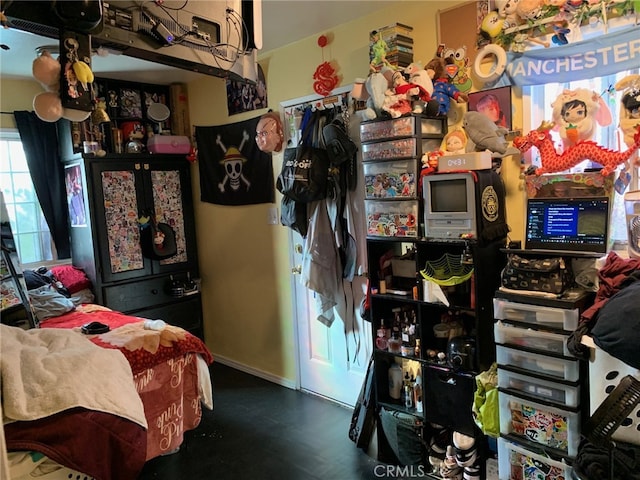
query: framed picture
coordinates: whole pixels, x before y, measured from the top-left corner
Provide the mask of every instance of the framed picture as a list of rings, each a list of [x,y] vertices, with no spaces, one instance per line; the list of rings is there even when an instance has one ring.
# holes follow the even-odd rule
[[[227,79],[226,84],[227,91],[228,113],[230,115],[266,108],[268,105],[266,83],[264,73],[260,65],[258,65],[258,78],[255,84],[244,81]]]
[[[510,85],[467,94],[469,98],[468,105],[468,111],[477,111],[486,115],[494,121],[498,126],[507,128],[510,132],[512,129],[512,116],[511,89]]]
[[[65,167],[65,181],[70,223],[72,227],[87,227],[87,216],[84,197],[84,187],[82,174],[80,164]]]

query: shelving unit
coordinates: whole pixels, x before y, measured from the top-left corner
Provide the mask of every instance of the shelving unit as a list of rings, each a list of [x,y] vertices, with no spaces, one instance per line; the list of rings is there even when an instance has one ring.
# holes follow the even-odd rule
[[[446,117],[431,118],[417,115],[394,119],[365,122],[360,126],[366,189],[365,198],[368,232],[367,243],[371,294],[372,333],[375,346],[381,326],[392,328],[399,317],[401,331],[406,317],[409,328],[405,328],[403,347],[389,346],[389,338],[379,340],[374,350],[376,403],[379,408],[412,419],[417,430],[416,441],[429,445],[434,428],[445,429],[449,445],[454,431],[475,438],[479,456],[477,465],[484,479],[484,437],[478,430],[472,417],[472,405],[477,373],[489,367],[495,358],[492,327],[493,323],[493,295],[499,284],[499,270],[505,259],[500,243],[480,246],[475,239],[428,239],[424,237],[423,206],[418,186],[422,154],[439,148],[442,139],[447,132]],[[440,287],[448,305],[436,300],[430,293],[430,284],[420,272],[429,264],[437,264],[446,258],[465,263],[471,274],[457,285]],[[389,463],[400,463],[396,445],[389,444],[382,420],[378,426],[378,458]],[[413,398],[403,397],[404,385],[399,393],[389,375],[390,370],[400,365],[404,384],[409,384],[420,375],[422,398],[413,389]],[[428,452],[424,449],[421,461],[431,478],[441,478],[429,463]],[[450,336],[462,341],[456,343],[457,354],[447,357]],[[441,326],[447,326],[447,336],[441,336]],[[421,354],[415,355],[416,342],[421,347]]]
[[[547,298],[509,292],[497,291],[494,299],[495,337],[497,352],[500,417],[500,438],[498,442],[499,480],[519,479],[526,465],[536,465],[548,475],[540,478],[553,478],[557,475],[569,476],[579,446],[582,420],[588,412],[589,394],[586,362],[575,358],[569,350],[567,342],[571,333],[577,328],[581,312],[590,305],[594,295],[587,293],[569,298]],[[535,251],[518,251],[525,255],[540,255]]]

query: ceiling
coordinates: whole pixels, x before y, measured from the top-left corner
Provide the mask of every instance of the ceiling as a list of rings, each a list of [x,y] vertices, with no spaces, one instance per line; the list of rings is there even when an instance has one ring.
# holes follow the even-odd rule
[[[300,40],[316,33],[326,33],[336,26],[385,7],[395,2],[382,0],[371,0],[367,1],[353,0],[262,0],[263,24],[263,53]],[[111,54],[105,57],[94,55],[92,59],[92,69],[97,76],[146,83],[156,83],[168,84],[176,82],[187,82],[199,78],[202,74],[178,69],[119,55]],[[10,48],[0,50],[0,73],[3,78],[31,78],[31,65],[36,56],[36,48],[45,45],[56,45],[58,41],[18,30],[0,28],[0,43]],[[158,73],[161,73],[162,82],[158,81]]]

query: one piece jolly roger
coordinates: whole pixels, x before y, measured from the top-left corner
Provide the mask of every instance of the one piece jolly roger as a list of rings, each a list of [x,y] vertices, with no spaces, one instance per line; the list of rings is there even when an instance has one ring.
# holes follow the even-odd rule
[[[243,165],[248,160],[241,152],[246,143],[250,138],[249,134],[243,130],[242,140],[238,148],[231,146],[228,148],[223,144],[221,135],[216,135],[216,144],[222,149],[224,156],[220,162],[224,167],[225,171],[225,175],[222,182],[218,183],[218,187],[222,193],[224,193],[227,182],[232,190],[236,191],[240,189],[241,181],[246,185],[246,190],[249,190],[251,184],[242,173]]]

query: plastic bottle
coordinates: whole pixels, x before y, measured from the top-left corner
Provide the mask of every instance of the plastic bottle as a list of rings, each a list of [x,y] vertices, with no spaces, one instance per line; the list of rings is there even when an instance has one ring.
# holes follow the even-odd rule
[[[387,351],[388,347],[388,329],[385,328],[384,323],[384,319],[381,319],[381,325],[377,331],[376,346],[378,349]]]
[[[422,380],[419,372],[416,376],[413,389],[414,395],[414,400],[415,408],[417,413],[423,413],[422,390]]]
[[[398,363],[393,363],[390,367],[388,372],[389,386],[389,395],[392,399],[396,400],[400,400],[402,392],[403,382],[403,375],[402,368]]]

